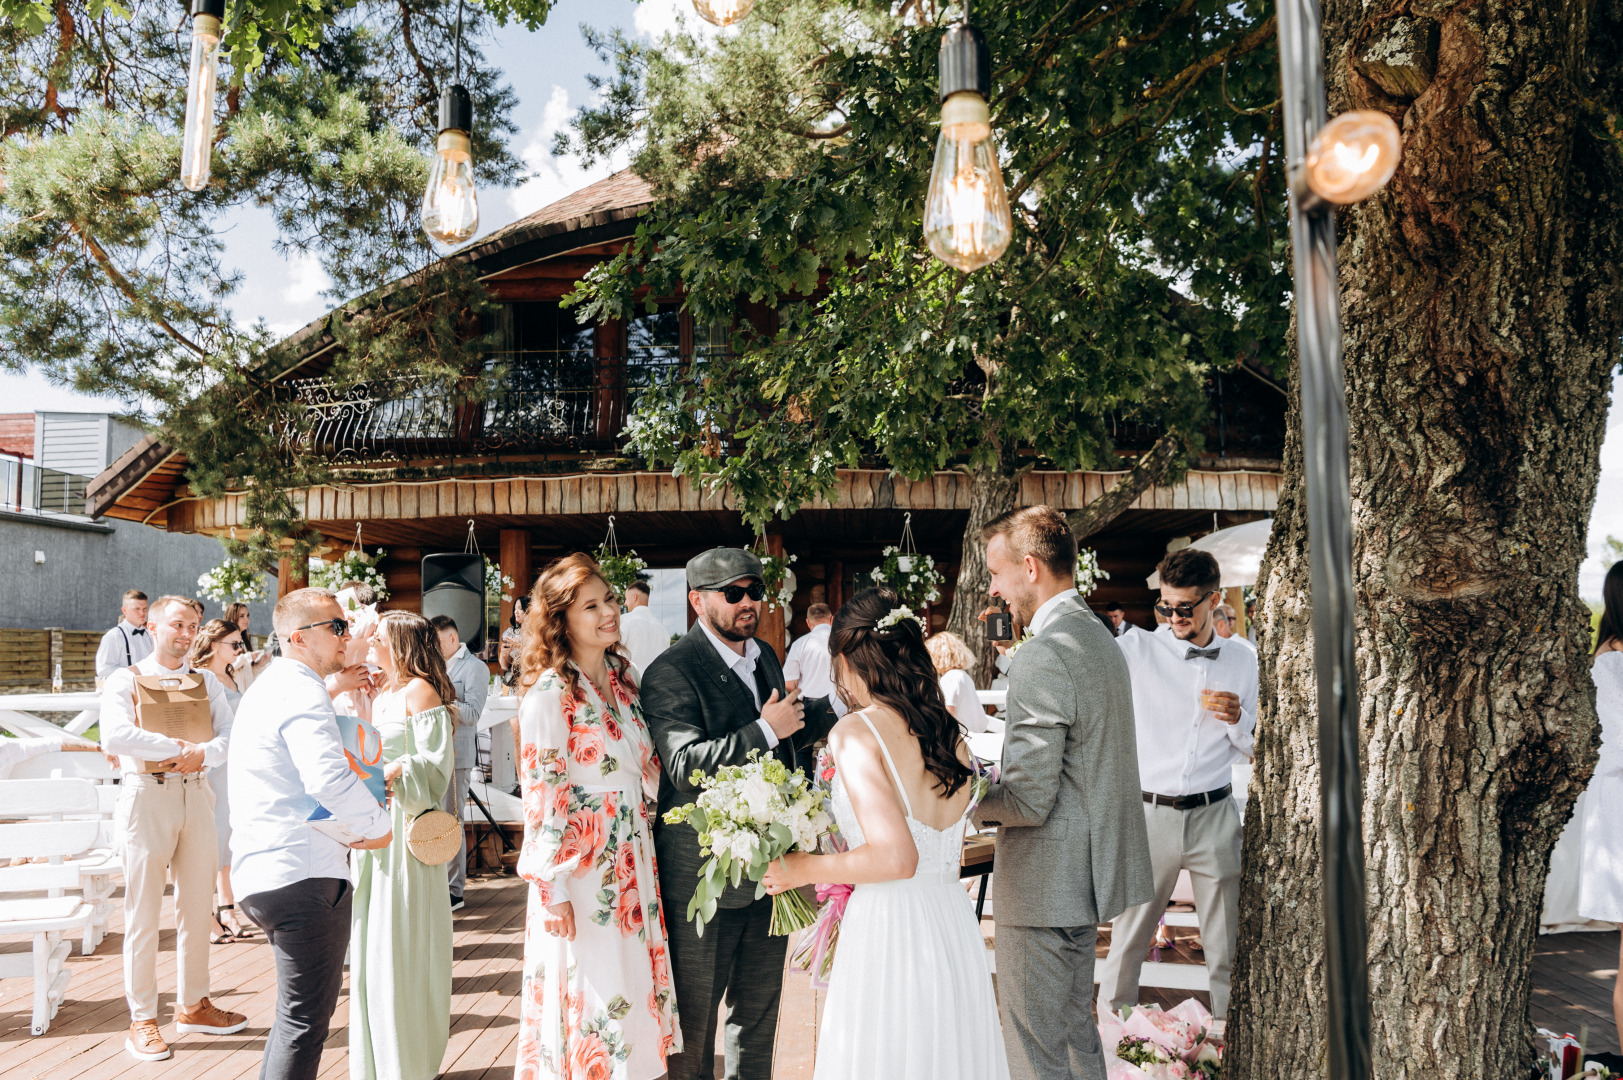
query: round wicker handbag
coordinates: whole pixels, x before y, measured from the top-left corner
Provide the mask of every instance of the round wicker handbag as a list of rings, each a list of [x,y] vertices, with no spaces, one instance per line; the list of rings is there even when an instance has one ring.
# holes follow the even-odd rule
[[[455,816],[441,809],[430,809],[415,817],[407,827],[407,846],[412,855],[425,865],[439,865],[449,862],[456,854],[462,843],[462,826]]]

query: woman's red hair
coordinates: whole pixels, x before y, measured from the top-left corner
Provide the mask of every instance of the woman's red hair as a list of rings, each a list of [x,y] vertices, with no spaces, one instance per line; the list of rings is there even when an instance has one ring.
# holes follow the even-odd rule
[[[519,654],[521,691],[528,690],[547,669],[556,671],[575,700],[583,700],[579,673],[572,663],[572,650],[568,635],[568,612],[582,590],[595,581],[605,589],[609,588],[600,566],[589,554],[575,553],[553,562],[541,573],[530,593],[530,606],[523,625]],[[629,657],[620,642],[607,649],[609,664],[622,682],[635,689]]]

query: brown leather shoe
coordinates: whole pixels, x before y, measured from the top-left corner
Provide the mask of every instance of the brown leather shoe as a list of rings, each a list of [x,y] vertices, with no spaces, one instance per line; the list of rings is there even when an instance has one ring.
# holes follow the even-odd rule
[[[191,1008],[178,1008],[175,1016],[177,1033],[196,1033],[222,1035],[235,1033],[246,1027],[247,1017],[243,1014],[221,1010],[210,1003],[209,998],[205,997]]]
[[[156,1020],[136,1020],[131,1023],[126,1042],[126,1050],[139,1060],[150,1061],[164,1060],[171,1057],[171,1051],[162,1037]]]

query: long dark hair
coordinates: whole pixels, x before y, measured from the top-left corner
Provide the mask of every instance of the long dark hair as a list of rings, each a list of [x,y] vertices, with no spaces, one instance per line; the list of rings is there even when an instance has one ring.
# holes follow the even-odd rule
[[[1623,645],[1623,559],[1612,565],[1605,576],[1602,590],[1603,610],[1599,623],[1596,644],[1597,648],[1611,640]]]
[[[458,698],[439,649],[436,634],[431,624],[419,614],[397,610],[383,613],[379,620],[378,631],[388,650],[395,670],[395,682],[403,687],[414,678],[421,678],[432,687],[446,707],[453,706]]]
[[[834,618],[829,641],[830,656],[843,656],[852,670],[867,684],[872,699],[898,713],[920,745],[925,767],[934,777],[945,798],[950,798],[972,777],[971,771],[957,756],[962,733],[957,720],[948,712],[931,657],[925,647],[922,626],[912,618],[903,618],[881,630],[876,625],[901,603],[890,589],[866,589],[844,604]],[[841,697],[849,699],[842,687]]]

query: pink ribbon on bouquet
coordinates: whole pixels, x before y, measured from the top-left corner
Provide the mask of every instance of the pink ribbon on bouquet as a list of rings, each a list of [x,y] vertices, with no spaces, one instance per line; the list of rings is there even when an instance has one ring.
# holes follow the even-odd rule
[[[822,976],[825,958],[832,949],[837,938],[839,925],[854,887],[848,884],[817,884],[815,889],[817,901],[823,905],[813,930],[810,946],[810,958],[809,973],[811,986],[817,990],[826,990],[830,984]]]

